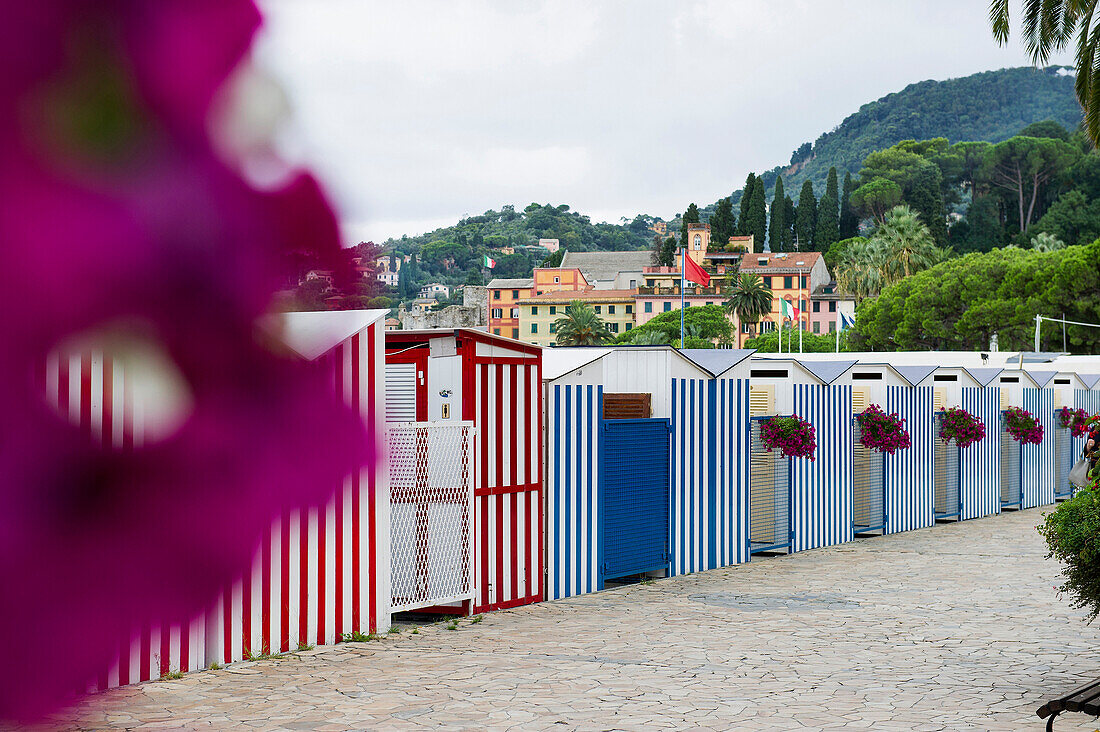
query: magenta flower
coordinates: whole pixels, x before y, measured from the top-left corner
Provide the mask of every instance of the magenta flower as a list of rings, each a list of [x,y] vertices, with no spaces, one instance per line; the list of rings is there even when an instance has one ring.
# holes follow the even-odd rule
[[[1044,433],[1044,427],[1040,421],[1024,409],[1016,407],[1010,407],[1004,411],[1005,427],[1010,436],[1016,441],[1022,444],[1041,444]]]
[[[986,434],[986,428],[980,419],[960,407],[953,407],[942,411],[943,416],[939,436],[943,441],[955,440],[958,447],[965,448],[982,440]]]
[[[788,457],[800,457],[809,458],[812,462],[815,458],[816,438],[815,428],[808,422],[795,415],[770,417],[761,423],[761,440],[768,451],[778,450]]]
[[[871,404],[866,410],[856,416],[857,422],[860,428],[860,443],[871,450],[892,454],[900,449],[908,449],[911,445],[910,436],[904,425],[906,420],[895,413],[886,414],[878,404]]]
[[[11,5],[0,38],[5,75],[0,84],[0,242],[0,334],[6,355],[0,364],[0,581],[0,622],[15,662],[0,670],[0,718],[33,719],[61,705],[108,667],[116,652],[144,622],[187,622],[247,565],[261,533],[282,510],[327,499],[347,473],[370,457],[362,423],[313,371],[284,354],[276,342],[260,336],[257,326],[279,284],[279,263],[291,250],[306,249],[333,263],[339,254],[336,220],[315,181],[300,173],[273,190],[258,191],[215,151],[208,136],[212,110],[225,81],[246,53],[260,17],[247,0],[42,0]],[[177,424],[154,440],[120,450],[99,442],[46,403],[43,363],[74,338],[109,344],[115,350],[157,350],[176,372],[186,399]]]

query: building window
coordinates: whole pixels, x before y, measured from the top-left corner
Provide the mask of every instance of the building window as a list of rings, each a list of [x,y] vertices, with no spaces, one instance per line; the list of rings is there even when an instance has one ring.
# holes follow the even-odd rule
[[[514,299],[518,299],[519,295],[519,291],[517,290],[512,290],[512,298]]]
[[[632,328],[632,323],[628,322],[625,325],[625,329],[626,331],[630,331]]]
[[[532,323],[531,326],[531,333],[538,333],[538,324],[536,323]]]
[[[693,247],[696,251],[701,249],[701,237],[699,234],[695,234],[693,240]]]
[[[513,328],[512,331],[512,338],[514,339],[518,339],[519,337],[519,329],[517,328]]]
[[[822,304],[818,301],[814,301],[812,304],[812,308],[813,312],[818,313],[820,312],[820,304]]]
[[[498,290],[494,290],[493,293],[493,299],[498,300],[500,299],[500,291]]]
[[[556,276],[553,278],[553,282],[555,283],[559,283],[560,281],[560,277]]]
[[[611,333],[619,333],[619,325],[616,321],[608,324],[608,327]]]
[[[510,310],[510,314],[512,318],[518,318],[519,316],[519,308],[511,308]]]
[[[793,286],[793,276],[783,276],[783,287],[786,289],[791,289]]]
[[[836,322],[834,321],[830,321],[829,324],[829,332],[831,333],[835,332],[836,328]]]
[[[768,262],[769,261],[765,258],[762,258],[758,259],[758,266],[767,266]]]
[[[531,314],[534,315],[538,315],[538,308],[534,306],[532,306],[531,310]]]
[[[820,321],[814,321],[813,324],[813,332],[816,333],[820,333]]]
[[[503,312],[501,308],[494,308],[491,312],[492,317],[498,319],[503,317],[501,312]]]
[[[670,302],[665,302],[663,308],[664,312],[668,312],[672,310]]]
[[[689,301],[685,301],[684,306],[685,308],[691,306],[691,302]]]
[[[549,325],[549,333],[553,335],[556,331],[556,324],[552,321]]]
[[[625,310],[626,314],[633,314],[633,305],[629,304],[625,306]]]
[[[764,276],[762,279],[764,287],[770,290],[772,287],[772,276]]]
[[[652,302],[648,301],[647,300],[644,304],[644,312],[647,313],[652,313]]]
[[[751,323],[742,323],[742,333],[748,334],[753,332],[753,327]]]
[[[637,288],[637,280],[632,278],[629,282],[629,289],[633,290]]]
[[[601,305],[597,305],[595,306],[594,307],[594,312],[598,314],[602,314],[602,307]]]
[[[799,310],[801,311],[805,311],[806,309],[806,302],[804,299],[800,299],[799,302]]]
[[[616,305],[609,305],[608,308],[608,314],[611,315],[615,314],[616,310],[615,309]]]
[[[806,275],[802,275],[801,278],[801,287],[805,289],[808,285],[808,281],[807,283],[808,278]]]
[[[837,302],[833,301],[829,303],[829,312],[834,313],[836,312],[836,308]]]
[[[552,315],[556,315],[556,306],[549,306],[549,314]]]

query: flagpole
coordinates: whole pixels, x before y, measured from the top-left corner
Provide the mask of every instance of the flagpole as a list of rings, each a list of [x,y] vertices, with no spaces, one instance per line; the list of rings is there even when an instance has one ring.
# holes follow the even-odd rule
[[[681,248],[681,328],[680,349],[684,348],[684,292],[685,282],[684,275],[686,268],[686,263],[685,259],[686,255],[686,250]]]
[[[836,325],[836,348],[835,352],[839,354],[839,343],[840,327],[840,323],[838,322],[834,325]],[[837,320],[839,321],[840,316],[839,306],[837,312]]]

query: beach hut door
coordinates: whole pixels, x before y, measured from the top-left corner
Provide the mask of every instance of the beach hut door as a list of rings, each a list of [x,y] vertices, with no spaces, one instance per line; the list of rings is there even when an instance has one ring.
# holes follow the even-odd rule
[[[666,419],[618,419],[602,421],[599,475],[600,505],[600,581],[666,569],[669,563],[668,545],[670,506],[670,422]]]

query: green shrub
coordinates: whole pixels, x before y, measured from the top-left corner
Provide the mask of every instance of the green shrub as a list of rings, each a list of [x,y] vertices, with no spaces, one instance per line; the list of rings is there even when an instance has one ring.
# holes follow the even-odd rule
[[[1072,597],[1072,607],[1088,609],[1090,624],[1100,613],[1100,492],[1095,484],[1087,489],[1082,489],[1071,499],[1061,504],[1057,509],[1046,516],[1045,521],[1038,529],[1047,542],[1050,557],[1056,558],[1064,565],[1062,575],[1065,581],[1058,589]]]

